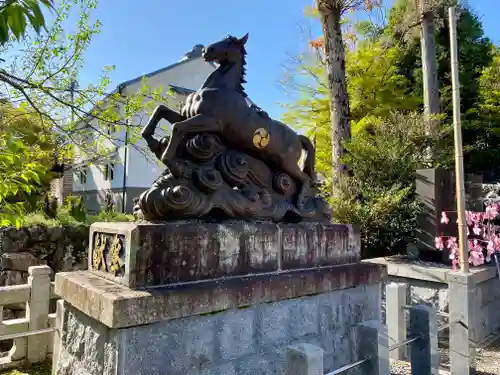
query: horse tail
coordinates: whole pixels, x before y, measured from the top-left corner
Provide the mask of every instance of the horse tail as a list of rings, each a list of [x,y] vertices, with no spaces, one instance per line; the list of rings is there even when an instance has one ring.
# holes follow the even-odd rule
[[[304,164],[303,172],[310,177],[312,181],[315,181],[315,149],[313,144],[309,138],[303,135],[299,135],[300,142],[303,148],[307,153],[307,155]]]

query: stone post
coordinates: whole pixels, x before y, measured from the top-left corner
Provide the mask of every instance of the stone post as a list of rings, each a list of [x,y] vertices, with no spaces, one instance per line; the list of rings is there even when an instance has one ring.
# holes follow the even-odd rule
[[[57,302],[55,326],[56,330],[54,333],[54,337],[53,341],[54,343],[52,361],[52,375],[56,375],[57,371],[57,365],[60,357],[62,338],[62,333],[64,318],[65,311],[65,307],[64,300],[58,300]]]
[[[323,362],[323,349],[314,345],[305,343],[300,343],[302,344],[292,345],[287,347],[285,362],[285,375],[324,375]]]
[[[389,283],[386,287],[386,320],[388,328],[389,344],[391,346],[406,340],[407,329],[406,324],[406,311],[404,307],[408,304],[408,285],[403,283]],[[406,360],[406,346],[395,349],[390,354],[390,358],[397,360]]]
[[[476,286],[477,281],[472,273],[453,272],[449,274],[449,316],[450,322],[460,321],[450,326],[450,369],[452,374],[457,375],[464,375],[475,374],[475,364],[476,328],[474,320],[475,311],[477,311]]]
[[[361,359],[369,358],[369,360],[360,365],[361,373],[365,375],[384,375],[389,374],[389,352],[387,328],[378,321],[367,321],[358,325],[358,358]]]
[[[432,375],[437,374],[439,367],[439,359],[437,333],[438,326],[437,319],[437,312],[433,307],[425,305],[419,305],[409,308],[410,316],[409,323],[408,338],[421,336],[418,340],[414,341],[410,344],[410,353],[412,374],[425,375]]]
[[[48,328],[48,320],[50,296],[50,276],[52,271],[50,267],[46,266],[33,266],[28,269],[29,274],[28,283],[31,289],[30,293],[30,297],[27,303],[26,314],[28,321],[28,326],[30,331],[38,330]],[[34,335],[27,338],[27,349],[26,358],[28,362],[33,363],[44,361],[47,355],[47,339],[46,335]]]

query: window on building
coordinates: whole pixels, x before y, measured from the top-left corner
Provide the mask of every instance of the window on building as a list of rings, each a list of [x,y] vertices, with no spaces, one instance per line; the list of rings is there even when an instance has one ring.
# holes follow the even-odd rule
[[[108,126],[107,124],[107,134],[110,135],[116,133],[117,129],[117,126],[113,124],[109,124]]]
[[[105,180],[110,181],[112,181],[114,178],[114,163],[108,163],[105,167],[104,174]]]
[[[87,182],[87,176],[88,172],[87,168],[83,168],[79,170],[78,169],[77,174],[78,181],[81,185],[85,185]]]

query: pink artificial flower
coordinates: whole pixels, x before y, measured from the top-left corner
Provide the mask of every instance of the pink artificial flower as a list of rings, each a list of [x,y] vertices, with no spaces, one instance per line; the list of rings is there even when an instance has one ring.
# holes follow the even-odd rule
[[[450,250],[449,259],[452,260],[452,268],[455,272],[457,269],[457,267],[459,263],[458,258],[458,250],[457,239],[454,237],[450,237],[447,242],[447,246]]]
[[[443,224],[448,224],[449,222],[449,220],[446,214],[446,212],[442,212],[441,215],[441,221],[439,221]]]
[[[498,251],[500,250],[500,237],[497,235],[496,235],[493,240],[494,244],[495,250]]]
[[[469,252],[469,263],[474,264],[472,265],[476,266],[484,264],[484,255],[481,248],[478,246],[474,246]]]
[[[482,248],[477,239],[472,240],[474,241],[469,241],[469,246],[470,248],[475,250],[476,251],[482,251]]]
[[[457,256],[456,251],[457,250],[451,249],[449,254],[449,258],[450,260],[454,260]]]
[[[458,248],[457,242],[457,238],[455,237],[449,237],[447,241],[447,243],[446,247],[453,250]]]
[[[499,214],[498,205],[496,204],[492,205],[488,205],[485,210],[484,217],[485,220],[494,220]]]
[[[481,224],[483,220],[483,216],[482,213],[479,213],[470,211],[466,211],[465,213],[467,225],[471,226],[474,225]]]
[[[442,237],[435,237],[435,245],[436,249],[440,249],[440,250],[444,249],[444,242]]]
[[[487,244],[486,250],[487,248],[488,253],[493,253],[495,250],[495,244],[493,240],[489,240]]]
[[[478,236],[481,235],[482,231],[482,230],[477,224],[475,225],[474,225],[473,229],[473,233]]]

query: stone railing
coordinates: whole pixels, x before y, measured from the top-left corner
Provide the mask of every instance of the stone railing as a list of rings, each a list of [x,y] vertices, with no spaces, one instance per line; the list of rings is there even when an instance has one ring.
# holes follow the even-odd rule
[[[55,314],[49,314],[50,301],[57,298],[54,292],[54,286],[50,278],[52,271],[49,266],[33,266],[28,269],[28,284],[0,287],[0,342],[12,340],[13,344],[8,354],[0,359],[0,371],[7,368],[16,367],[28,363],[44,362],[51,355],[53,348],[53,334],[55,323]],[[26,312],[25,317],[15,319],[3,320],[3,306],[26,304]]]
[[[469,327],[469,313],[463,307],[463,302],[467,303],[468,285],[462,283],[464,278],[459,275],[452,282],[455,294],[451,305],[447,323],[439,324],[439,313],[434,307],[427,305],[405,305],[407,285],[399,283],[391,283],[386,286],[387,307],[390,311],[386,326],[377,320],[366,321],[357,324],[355,335],[358,339],[356,361],[327,373],[326,375],[334,375],[347,374],[348,370],[355,369],[364,375],[379,375],[390,374],[390,358],[410,357],[409,368],[411,375],[434,374],[439,373],[438,333],[449,328],[449,350],[451,362],[451,374],[465,374],[474,373],[469,371],[475,369],[474,358],[474,345],[470,339],[471,333]],[[292,375],[325,374],[324,367],[325,354],[322,348],[314,344],[304,342],[287,346],[286,353],[284,375]]]

